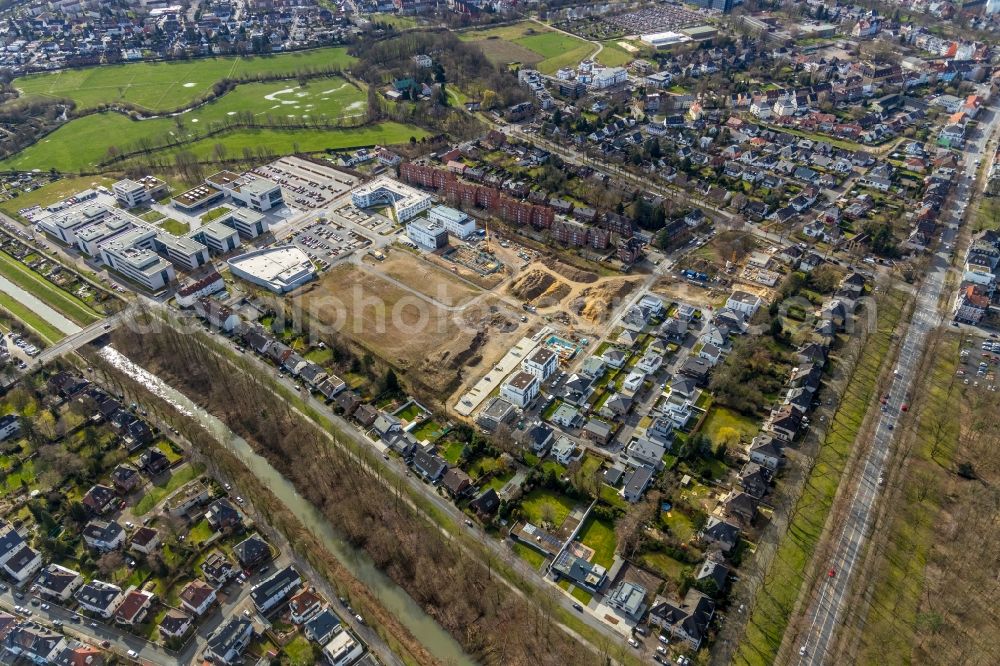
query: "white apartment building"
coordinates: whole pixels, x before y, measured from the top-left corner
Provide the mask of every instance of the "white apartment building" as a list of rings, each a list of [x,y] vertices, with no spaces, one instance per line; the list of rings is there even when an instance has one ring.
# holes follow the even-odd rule
[[[558,354],[552,350],[546,347],[540,347],[521,363],[524,370],[538,378],[542,383],[556,372],[558,365]]]
[[[522,409],[538,396],[540,384],[539,379],[534,375],[524,371],[517,373],[501,386],[500,396],[516,406]]]
[[[619,85],[627,81],[627,70],[621,67],[608,67],[608,68],[594,69],[590,85],[593,89],[604,89]]]

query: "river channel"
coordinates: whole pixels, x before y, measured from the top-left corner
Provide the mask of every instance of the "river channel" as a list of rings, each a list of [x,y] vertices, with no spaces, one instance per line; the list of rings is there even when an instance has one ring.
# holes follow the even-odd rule
[[[112,347],[108,346],[101,349],[101,356],[119,370],[143,384],[149,391],[168,402],[182,413],[195,418],[221,443],[234,453],[247,468],[316,535],[347,570],[370,589],[388,611],[398,618],[433,656],[443,663],[458,666],[472,666],[475,662],[471,660],[456,640],[419,607],[407,593],[376,567],[366,552],[347,543],[313,505],[299,495],[291,482],[281,475],[265,458],[254,452],[248,443],[229,429],[222,421],[206,411],[155,375],[140,367]]]

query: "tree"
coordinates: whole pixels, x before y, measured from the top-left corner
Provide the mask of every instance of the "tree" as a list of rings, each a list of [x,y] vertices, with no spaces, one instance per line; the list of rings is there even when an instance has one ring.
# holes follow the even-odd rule
[[[124,559],[120,551],[114,550],[106,553],[97,560],[96,565],[101,574],[106,577],[118,570],[124,563]]]
[[[720,445],[731,447],[738,445],[741,438],[740,432],[735,428],[728,426],[720,428],[716,435],[716,442]]]
[[[390,368],[386,374],[384,386],[387,393],[396,394],[401,392],[401,387],[398,378],[393,369]]]
[[[784,336],[784,330],[781,318],[779,317],[774,317],[771,321],[769,331],[769,333],[774,340],[781,340]]]

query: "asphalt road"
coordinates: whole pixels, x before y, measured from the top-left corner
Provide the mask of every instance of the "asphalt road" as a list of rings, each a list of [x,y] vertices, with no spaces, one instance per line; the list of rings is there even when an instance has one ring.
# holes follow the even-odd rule
[[[854,579],[855,570],[863,556],[867,539],[875,517],[875,509],[881,490],[879,481],[885,473],[894,437],[894,423],[907,416],[901,410],[914,386],[915,374],[925,351],[927,334],[943,322],[937,307],[951,262],[952,250],[940,250],[933,255],[929,271],[919,291],[913,316],[901,347],[890,388],[886,411],[882,412],[876,426],[872,444],[861,465],[862,471],[846,495],[853,498],[843,521],[836,526],[833,555],[828,565],[834,576],[827,574],[819,593],[809,605],[806,614],[808,625],[795,647],[797,663],[810,666],[837,662],[839,655],[831,653]],[[989,139],[1000,125],[1000,114],[993,111],[991,118],[980,127],[980,134],[964,158],[964,173],[959,179],[952,201],[969,201],[973,192],[977,170],[974,160],[981,155]],[[946,226],[941,247],[954,245],[958,232]],[[957,210],[951,210],[941,217],[946,221],[961,224],[963,217]]]

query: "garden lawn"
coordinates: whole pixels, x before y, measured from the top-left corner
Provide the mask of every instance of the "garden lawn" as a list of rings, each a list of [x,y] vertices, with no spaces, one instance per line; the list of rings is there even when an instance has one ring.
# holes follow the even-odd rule
[[[457,464],[464,449],[464,443],[457,441],[451,441],[439,451],[439,453],[443,459],[453,466]]]
[[[214,531],[208,522],[208,520],[204,518],[192,527],[187,536],[189,543],[194,544],[198,544],[207,540],[214,534]]]
[[[187,105],[210,91],[215,83],[224,79],[252,78],[261,75],[279,75],[294,77],[298,72],[309,69],[344,68],[355,60],[344,48],[337,47],[258,57],[225,57],[167,62],[144,62],[76,69],[66,69],[55,72],[29,75],[15,79],[13,85],[22,95],[72,99],[77,103],[77,110],[87,110],[106,104],[124,102],[152,111],[172,110]]]
[[[520,542],[514,542],[514,550],[518,555],[520,557],[530,564],[537,570],[544,564],[547,558],[539,552]]]
[[[710,409],[702,424],[702,432],[710,438],[718,446],[717,436],[722,428],[732,428],[740,433],[742,441],[749,441],[758,434],[760,427],[759,423],[753,418],[745,416],[726,407],[719,405]]]
[[[101,317],[81,300],[75,296],[59,288],[6,253],[0,251],[0,274],[11,282],[25,290],[79,325],[86,326],[98,321]]]
[[[158,479],[151,487],[147,489],[146,493],[134,507],[133,512],[136,516],[143,516],[151,510],[162,500],[189,481],[199,476],[204,470],[204,464],[187,464],[178,468],[166,479]]]
[[[521,503],[521,508],[528,521],[537,525],[544,522],[543,517],[544,507],[551,507],[552,517],[552,524],[556,527],[560,527],[576,504],[570,498],[544,489],[536,489],[525,495]]]
[[[183,457],[182,454],[176,452],[172,447],[169,441],[165,440],[160,440],[157,444],[157,449],[163,453],[171,464],[173,464],[178,461]]]
[[[597,519],[590,516],[580,530],[577,539],[584,545],[594,549],[594,555],[591,561],[608,568],[613,564],[614,556],[617,546],[616,538],[613,526],[604,520]]]
[[[311,666],[314,662],[312,643],[302,635],[298,634],[282,648],[285,655],[292,666]]]
[[[642,564],[665,578],[678,582],[682,581],[684,576],[690,572],[691,567],[661,552],[653,552],[644,553],[640,558]]]
[[[426,440],[433,441],[440,437],[444,432],[443,428],[437,422],[432,419],[428,419],[422,423],[417,427],[413,429],[412,434],[418,441],[422,441]]]

